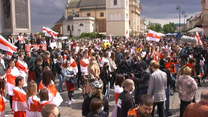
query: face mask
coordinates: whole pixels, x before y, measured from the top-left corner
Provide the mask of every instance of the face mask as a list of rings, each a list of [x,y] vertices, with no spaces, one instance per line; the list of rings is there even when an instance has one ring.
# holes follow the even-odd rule
[[[135,86],[133,86],[132,89],[133,90],[129,93],[132,94],[134,92],[135,88]]]
[[[104,112],[104,107],[103,105],[100,111],[100,114],[103,110]]]

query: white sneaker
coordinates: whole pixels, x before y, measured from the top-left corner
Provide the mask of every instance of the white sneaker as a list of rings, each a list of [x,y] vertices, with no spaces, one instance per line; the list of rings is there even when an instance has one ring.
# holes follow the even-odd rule
[[[75,102],[75,100],[73,99],[70,100],[73,102]]]
[[[82,89],[80,88],[77,90],[82,91]]]
[[[69,101],[68,104],[71,105],[72,103],[72,101]]]

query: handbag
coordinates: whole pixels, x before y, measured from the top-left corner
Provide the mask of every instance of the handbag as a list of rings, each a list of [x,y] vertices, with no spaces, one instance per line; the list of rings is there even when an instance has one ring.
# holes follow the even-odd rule
[[[77,78],[70,78],[70,80],[71,84],[72,84],[76,85],[77,83]]]

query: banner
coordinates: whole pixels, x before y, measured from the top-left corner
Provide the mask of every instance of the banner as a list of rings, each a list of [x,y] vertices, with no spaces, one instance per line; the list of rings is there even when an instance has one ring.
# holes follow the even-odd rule
[[[158,33],[154,31],[150,30],[149,31],[146,38],[147,41],[154,41],[159,42],[160,41],[160,37]]]
[[[47,44],[37,44],[39,45],[35,44],[33,45],[26,45],[25,48],[26,46],[26,51],[32,52],[31,51],[31,47],[36,48],[34,49],[38,50],[40,46],[43,46],[43,50],[47,50]]]

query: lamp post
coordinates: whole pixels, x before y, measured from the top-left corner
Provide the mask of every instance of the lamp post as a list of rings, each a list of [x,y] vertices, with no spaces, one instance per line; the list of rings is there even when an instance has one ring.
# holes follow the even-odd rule
[[[184,10],[182,13],[182,14],[184,17],[184,32],[186,29],[186,18],[187,16]]]
[[[180,27],[181,27],[180,22],[181,13],[180,15],[181,11],[181,8],[179,4],[177,7],[177,10],[179,10],[179,28],[179,32],[181,32],[181,28]]]

